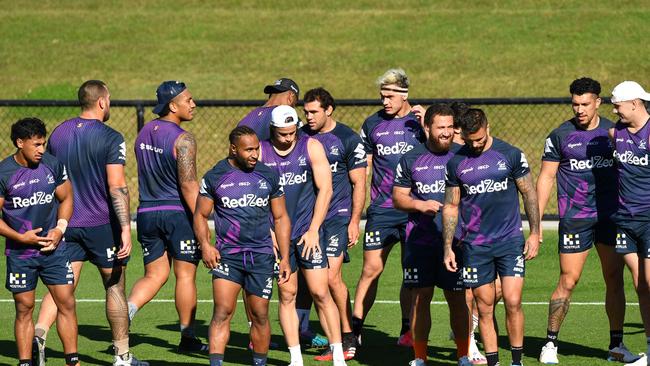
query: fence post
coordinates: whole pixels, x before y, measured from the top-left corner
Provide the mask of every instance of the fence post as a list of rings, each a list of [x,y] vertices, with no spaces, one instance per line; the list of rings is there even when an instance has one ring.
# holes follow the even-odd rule
[[[144,107],[142,103],[138,103],[136,106],[137,120],[137,131],[140,132],[140,131],[144,126]]]

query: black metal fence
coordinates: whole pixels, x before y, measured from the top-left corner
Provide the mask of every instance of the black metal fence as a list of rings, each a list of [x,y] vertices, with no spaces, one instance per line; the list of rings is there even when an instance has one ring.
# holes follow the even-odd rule
[[[489,120],[492,134],[522,149],[528,158],[534,177],[538,174],[540,166],[540,158],[545,138],[550,131],[572,115],[570,98],[493,98],[489,99],[468,99],[458,100],[485,110]],[[264,103],[262,100],[206,100],[198,102],[194,120],[182,126],[196,135],[198,146],[198,169],[200,176],[227,154],[227,134],[251,109]],[[30,116],[37,117],[45,121],[50,132],[61,121],[78,115],[79,107],[77,101],[43,100],[0,100],[0,157],[7,156],[13,152],[14,148],[9,138],[10,124],[21,118]],[[137,176],[132,147],[138,131],[146,122],[156,117],[151,111],[156,101],[122,100],[112,100],[111,105],[111,116],[108,124],[123,134],[127,143],[127,181],[133,193],[137,190]],[[355,130],[359,130],[366,117],[381,108],[379,100],[351,100],[337,100],[337,108],[334,115],[337,120],[347,124]],[[412,104],[430,105],[436,102],[453,102],[447,99],[410,100]],[[558,213],[554,196],[545,212],[552,217]],[[601,108],[601,114],[609,118],[614,118],[609,105],[605,104]],[[137,194],[133,194],[132,211],[137,207]]]

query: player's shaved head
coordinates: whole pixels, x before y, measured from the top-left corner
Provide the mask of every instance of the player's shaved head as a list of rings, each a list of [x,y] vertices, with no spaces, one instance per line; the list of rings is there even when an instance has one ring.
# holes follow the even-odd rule
[[[239,140],[242,136],[247,136],[251,135],[256,136],[256,134],[254,130],[247,126],[238,126],[231,131],[229,135],[229,140],[230,144],[235,145],[236,145]]]
[[[78,99],[81,106],[82,110],[86,110],[90,109],[94,107],[99,98],[104,97],[108,94],[108,88],[104,82],[99,80],[88,80],[81,85],[78,91]]]

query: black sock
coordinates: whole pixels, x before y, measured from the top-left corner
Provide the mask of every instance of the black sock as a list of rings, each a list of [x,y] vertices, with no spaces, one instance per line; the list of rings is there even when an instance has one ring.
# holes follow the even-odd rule
[[[496,366],[499,362],[499,358],[498,351],[496,352],[489,352],[491,353],[486,352],[485,354],[487,361],[487,365],[490,366]]]
[[[408,318],[402,318],[402,323],[400,333],[401,336],[410,330],[410,319]]]
[[[356,317],[352,317],[352,324],[353,332],[356,336],[357,335],[361,334],[361,331],[363,327],[364,320]]]
[[[253,361],[252,366],[266,366],[267,358],[267,354],[262,354],[253,352]]]
[[[73,366],[78,365],[79,361],[79,357],[78,353],[71,353],[69,354],[65,354],[64,357],[66,366]]]
[[[345,349],[347,345],[347,347],[354,346],[355,342],[355,340],[353,332],[349,332],[345,333],[342,333],[342,340],[343,348]]]
[[[610,350],[616,347],[620,346],[620,345],[623,341],[623,330],[610,330],[610,339],[609,348]]]
[[[556,332],[549,330],[547,330],[546,342],[552,342],[555,347],[557,347],[557,341],[559,332],[556,331]]]
[[[209,353],[210,366],[222,366],[223,364],[224,355],[223,354],[211,353],[210,355]]]
[[[520,347],[511,347],[512,363],[512,365],[521,365],[521,361],[523,352],[523,346],[518,346]]]
[[[31,359],[28,359],[24,360],[19,360],[18,366],[32,366],[32,362]]]

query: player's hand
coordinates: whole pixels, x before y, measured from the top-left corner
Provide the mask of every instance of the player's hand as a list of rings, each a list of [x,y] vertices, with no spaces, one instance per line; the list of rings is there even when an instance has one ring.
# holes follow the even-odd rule
[[[412,111],[415,115],[419,123],[423,129],[423,130],[427,131],[428,130],[424,128],[424,117],[426,112],[425,108],[421,105],[416,105],[411,107],[411,113]]]
[[[121,240],[122,244],[119,251],[117,253],[117,259],[124,259],[129,257],[132,247],[131,234],[130,225],[122,227],[121,236]]]
[[[291,273],[291,267],[288,259],[285,258],[280,260],[279,264],[278,285],[285,283],[289,280]]]
[[[29,230],[22,234],[20,240],[23,244],[32,245],[40,245],[45,247],[50,245],[51,240],[46,237],[43,237],[36,235],[42,231],[42,228],[37,228],[35,229]]]
[[[350,248],[356,245],[357,244],[360,232],[359,227],[359,223],[357,222],[351,222],[348,226],[348,248]]]
[[[46,252],[55,250],[58,246],[63,236],[63,232],[58,228],[56,227],[51,229],[49,229],[47,237],[45,238],[50,239],[50,244],[40,249],[41,252]]]
[[[447,270],[451,272],[457,272],[458,270],[455,254],[451,247],[449,247],[445,246],[444,251],[444,264]]]
[[[540,242],[540,238],[539,234],[531,234],[528,238],[525,243],[523,254],[525,255],[525,259],[527,260],[531,260],[535,258],[537,256],[539,248]]]
[[[220,253],[215,247],[211,245],[201,246],[202,261],[207,268],[211,270],[216,268],[221,258]]]
[[[439,212],[443,205],[443,204],[437,201],[433,200],[428,200],[424,201],[416,200],[415,203],[416,209],[420,212],[426,215],[433,216],[437,213]]]
[[[301,254],[302,257],[306,259],[310,258],[313,254],[317,252],[322,252],[319,243],[319,236],[318,231],[314,231],[308,230],[301,238],[297,244],[299,245],[303,244],[303,248]]]

